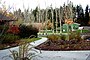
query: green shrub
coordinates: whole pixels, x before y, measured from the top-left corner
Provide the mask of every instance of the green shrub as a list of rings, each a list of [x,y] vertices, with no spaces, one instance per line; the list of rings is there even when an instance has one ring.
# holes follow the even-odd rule
[[[23,39],[20,40],[24,41],[28,43],[36,41],[42,39],[40,38],[27,38]]]
[[[70,41],[71,40],[75,39],[76,40],[81,40],[80,32],[71,32],[69,36]]]
[[[53,35],[50,35],[47,37],[49,41],[50,40],[52,42],[58,42],[56,41],[60,40],[60,36],[58,35],[57,35],[51,34]]]
[[[13,43],[17,40],[19,40],[19,36],[12,34],[2,34],[4,35],[0,36],[1,43]]]
[[[33,35],[37,37],[38,29],[35,28],[35,27],[32,27],[31,25],[29,26],[22,25],[20,26],[20,32],[19,35],[21,38],[27,38],[30,37],[31,35]],[[31,37],[32,38],[32,37]]]
[[[66,35],[62,35],[61,33],[60,38],[61,36],[61,40],[66,40]]]
[[[71,42],[76,43],[80,41],[81,39],[82,41],[80,34],[80,32],[71,32],[69,35],[69,41],[73,41]]]
[[[3,34],[6,33],[7,29],[8,31],[9,26],[5,25],[0,25],[0,33],[4,32],[3,33]]]

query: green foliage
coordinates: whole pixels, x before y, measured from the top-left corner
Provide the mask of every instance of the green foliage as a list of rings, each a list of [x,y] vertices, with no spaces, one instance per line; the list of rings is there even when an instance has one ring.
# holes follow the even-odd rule
[[[78,42],[81,40],[82,40],[80,34],[80,32],[71,32],[69,35],[69,40],[75,41]]]
[[[55,42],[59,40],[60,40],[60,36],[59,35],[55,35],[53,34],[48,36],[47,35],[48,40],[52,41],[50,42]]]
[[[0,36],[1,43],[13,43],[17,40],[19,40],[19,36],[12,34],[4,34]]]
[[[90,31],[88,30],[83,29],[82,32],[83,33],[89,33]],[[77,30],[77,32],[81,32],[81,30]]]
[[[80,34],[80,32],[71,32],[67,35],[63,34],[59,35],[50,35],[47,37],[49,41],[53,42],[57,42],[61,40],[63,40],[65,42],[72,42],[70,43],[74,42],[75,42],[75,43],[80,41],[81,39],[82,41]]]
[[[61,33],[60,38],[61,36],[61,40],[66,40],[66,35],[62,35]]]
[[[35,29],[37,28],[30,26],[32,25],[28,26],[22,25],[20,27],[20,34],[19,34],[21,38],[28,38],[32,35],[36,35],[34,36],[37,37],[38,29]]]
[[[3,33],[3,34],[6,33],[7,29],[8,31],[9,26],[5,25],[0,25],[0,33],[4,32]]]
[[[87,4],[85,11],[85,17],[84,21],[85,25],[88,25],[89,19],[89,13],[88,9],[89,11],[89,6]]]
[[[20,39],[28,43],[31,42],[37,41],[38,40],[42,38],[28,38],[26,39]]]
[[[77,10],[76,9],[77,14],[77,20],[74,22],[76,22],[83,26],[88,25],[89,19],[89,6],[87,5],[85,9],[85,13],[84,15],[84,10],[81,5],[78,6],[77,4],[77,8],[76,6]]]
[[[77,20],[75,22],[79,23],[80,25],[84,25],[85,24],[84,21],[84,12],[82,6],[80,4],[78,7],[78,4],[76,8],[77,16]]]

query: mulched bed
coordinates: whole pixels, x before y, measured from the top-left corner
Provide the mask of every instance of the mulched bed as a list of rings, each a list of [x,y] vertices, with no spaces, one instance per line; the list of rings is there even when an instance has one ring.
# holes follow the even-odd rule
[[[90,32],[84,32],[86,33],[81,33],[81,35],[90,35]]]
[[[0,50],[2,50],[10,48],[20,46],[18,45],[23,44],[23,41],[18,40],[18,41],[13,42],[15,43],[8,43],[0,44]]]
[[[69,51],[82,50],[90,50],[90,40],[82,40],[77,43],[73,44],[67,44],[69,43],[65,44],[67,43],[63,44],[59,43],[61,42],[57,43],[54,43],[48,44],[48,39],[47,41],[35,47],[37,49],[41,50],[54,51]]]

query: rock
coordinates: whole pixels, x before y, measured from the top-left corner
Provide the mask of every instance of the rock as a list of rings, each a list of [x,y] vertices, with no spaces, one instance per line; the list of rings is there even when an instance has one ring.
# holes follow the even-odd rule
[[[82,35],[81,38],[84,39],[90,38],[90,35]]]

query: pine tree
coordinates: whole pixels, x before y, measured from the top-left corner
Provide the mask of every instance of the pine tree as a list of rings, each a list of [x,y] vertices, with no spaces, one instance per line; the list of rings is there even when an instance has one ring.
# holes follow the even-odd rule
[[[89,14],[88,9],[89,11],[89,6],[87,4],[85,11],[85,18],[84,22],[87,26],[88,25],[89,19]]]
[[[76,22],[82,25],[85,25],[84,20],[84,12],[82,6],[80,5],[78,6],[77,4],[76,11],[77,15],[77,19]]]

